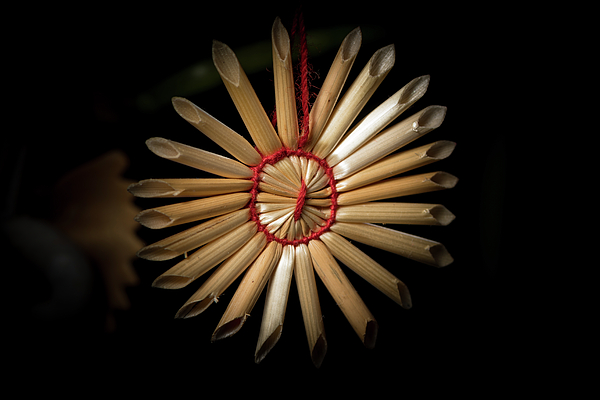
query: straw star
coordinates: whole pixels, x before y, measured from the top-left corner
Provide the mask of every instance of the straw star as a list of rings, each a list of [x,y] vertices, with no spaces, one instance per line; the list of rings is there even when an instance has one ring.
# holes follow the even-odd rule
[[[137,256],[150,260],[167,260],[187,255],[153,282],[153,286],[171,289],[183,288],[217,267],[177,313],[176,318],[188,318],[203,313],[239,276],[244,275],[212,337],[214,341],[230,336],[241,328],[266,287],[266,298],[255,358],[259,363],[277,342],[281,334],[292,275],[297,285],[311,358],[316,367],[322,363],[327,347],[315,276],[322,281],[366,347],[374,347],[378,328],[376,321],[344,273],[338,262],[353,270],[405,309],[412,307],[409,291],[401,281],[349,241],[356,241],[440,268],[453,261],[443,244],[381,226],[377,223],[447,225],[455,217],[442,205],[377,201],[454,187],[458,179],[444,172],[395,176],[445,158],[453,151],[454,142],[440,141],[407,150],[399,149],[441,125],[446,112],[446,107],[430,106],[395,124],[387,126],[425,94],[429,81],[428,75],[414,79],[352,127],[354,120],[393,66],[396,54],[393,44],[378,50],[343,95],[339,97],[361,44],[361,32],[357,27],[344,39],[310,113],[299,124],[289,34],[277,18],[272,29],[274,85],[278,126],[273,126],[232,50],[218,41],[213,42],[213,61],[255,145],[186,99],[175,97],[172,104],[179,115],[224,149],[232,157],[226,157],[162,138],[151,138],[146,143],[150,150],[161,157],[211,173],[220,177],[204,179],[150,179],[131,185],[129,191],[136,196],[173,198],[194,197],[198,199],[141,211],[135,219],[144,226],[154,229],[205,220],[199,224],[141,249]]]

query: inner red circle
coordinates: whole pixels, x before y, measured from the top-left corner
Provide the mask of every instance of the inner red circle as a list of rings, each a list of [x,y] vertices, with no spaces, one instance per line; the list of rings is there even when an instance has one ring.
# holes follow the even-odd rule
[[[311,240],[316,239],[329,229],[335,220],[335,216],[337,207],[337,193],[333,171],[326,161],[309,152],[302,150],[293,150],[284,148],[269,156],[263,158],[260,164],[252,168],[254,172],[252,180],[253,184],[250,192],[251,198],[249,206],[250,210],[251,220],[256,222],[259,231],[263,232],[266,236],[268,241],[275,241],[284,245],[292,245],[307,244]],[[261,223],[255,207],[259,191],[260,175],[265,165],[269,164],[273,165],[284,158],[291,156],[295,156],[302,157],[316,161],[329,178],[329,185],[332,191],[330,198],[332,203],[330,207],[330,216],[326,222],[326,224],[317,231],[312,233],[308,236],[295,240],[282,239],[270,233],[266,230],[266,226]]]

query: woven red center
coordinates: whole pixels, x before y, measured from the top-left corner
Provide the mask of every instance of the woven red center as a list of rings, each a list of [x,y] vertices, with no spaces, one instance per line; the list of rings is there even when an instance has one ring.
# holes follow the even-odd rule
[[[307,245],[310,240],[317,239],[322,234],[328,230],[335,220],[335,215],[337,207],[337,194],[335,182],[332,169],[325,160],[318,157],[309,152],[302,150],[292,150],[284,148],[270,156],[264,157],[260,164],[252,168],[254,172],[253,181],[253,186],[251,190],[251,200],[249,206],[252,220],[256,222],[259,230],[267,236],[268,241],[275,241],[285,245],[292,245],[296,246],[302,243]],[[269,164],[274,165],[279,161],[286,157],[292,156],[303,157],[307,159],[314,160],[322,168],[329,179],[329,185],[332,194],[328,197],[331,201],[330,210],[330,215],[325,224],[318,231],[312,232],[308,236],[304,236],[300,239],[290,240],[284,238],[280,238],[268,231],[266,225],[262,224],[259,217],[259,213],[256,208],[257,198],[259,194],[259,185],[261,181],[260,175],[265,165]],[[299,220],[307,196],[306,189],[306,184],[303,180],[298,198],[296,200],[296,206],[294,212],[294,220]]]

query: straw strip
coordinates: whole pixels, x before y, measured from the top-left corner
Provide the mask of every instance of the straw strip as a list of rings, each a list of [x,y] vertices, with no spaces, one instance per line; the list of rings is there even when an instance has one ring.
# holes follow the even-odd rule
[[[301,306],[305,329],[312,361],[317,368],[321,365],[327,350],[327,343],[323,321],[314,272],[308,247],[304,244],[300,244],[295,249],[295,261],[294,274]]]
[[[216,303],[220,295],[238,278],[263,250],[267,243],[266,236],[258,231],[251,239],[232,255],[221,265],[215,271],[178,311],[175,318],[190,318],[198,315],[207,309],[212,303]]]
[[[250,193],[234,193],[224,195],[205,198],[169,205],[154,208],[141,211],[135,218],[140,224],[151,229],[161,229],[166,227],[179,225],[185,223],[200,220],[225,214],[239,209],[243,207],[247,204],[251,197]]]
[[[262,159],[260,155],[248,141],[240,135],[222,123],[188,100],[180,97],[174,97],[171,102],[178,114],[193,126],[202,132],[209,138],[242,163],[253,166],[258,165]]]
[[[368,282],[405,309],[411,308],[412,304],[410,294],[405,284],[359,249],[341,236],[331,231],[323,234],[320,239],[323,241],[334,257],[351,269]]]
[[[356,28],[345,37],[331,66],[310,112],[310,131],[308,140],[305,148],[310,149],[314,146],[330,116],[357,55],[361,45],[362,39],[362,33],[360,28]]]
[[[208,271],[227,258],[233,253],[243,246],[257,231],[256,223],[249,221],[224,235],[212,241],[189,256],[155,279],[152,286],[167,289],[178,289],[184,287]]]
[[[325,245],[320,240],[316,239],[309,242],[308,246],[310,251],[314,268],[317,273],[363,343],[368,348],[373,348],[376,342],[377,330],[377,322],[362,300]]]
[[[338,205],[347,205],[364,203],[372,201],[423,193],[451,188],[455,186],[458,180],[455,176],[444,172],[432,172],[422,174],[390,179],[379,182],[340,194],[337,199]]]
[[[452,263],[453,259],[442,244],[434,241],[376,225],[366,224],[357,224],[337,222],[331,226],[331,230],[347,238],[406,257],[413,260],[438,267],[443,267]]]
[[[336,180],[340,180],[373,163],[440,126],[444,119],[446,112],[446,107],[438,106],[430,106],[380,133],[363,146],[333,168],[334,175]]]
[[[167,159],[220,176],[228,178],[252,178],[253,172],[250,168],[244,165],[239,162],[220,155],[162,138],[153,137],[147,140],[146,144],[152,152],[161,157]]]
[[[250,189],[253,184],[251,180],[233,179],[147,179],[130,185],[127,190],[136,197],[149,198],[184,197],[205,197],[245,191]]]
[[[423,96],[427,89],[430,79],[429,75],[425,75],[414,79],[393,95],[365,117],[365,118],[347,133],[343,139],[335,149],[327,158],[328,165],[332,167],[336,165],[377,134],[410,107]]]
[[[243,121],[259,151],[264,157],[272,154],[279,150],[282,146],[277,134],[239,62],[233,51],[226,45],[218,41],[213,41],[212,51],[214,64],[222,79]]]
[[[347,191],[397,175],[432,163],[446,158],[451,154],[456,145],[454,142],[446,141],[439,141],[416,148],[403,151],[397,154],[388,156],[350,176],[336,183],[337,192],[342,192]]]
[[[441,205],[435,204],[401,203],[384,202],[380,203],[372,202],[371,203],[341,206],[336,210],[336,221],[342,222],[359,223],[407,224],[414,225],[437,225],[446,226],[456,217],[447,209]]]
[[[137,256],[144,259],[154,261],[161,261],[168,260],[197,248],[215,239],[236,228],[250,219],[250,213],[248,207],[222,216],[217,217],[154,243],[145,247],[138,251]]]
[[[325,158],[337,144],[367,102],[389,72],[394,64],[395,60],[395,52],[394,45],[389,45],[377,51],[371,58],[365,67],[353,83],[348,89],[338,104],[333,111],[321,135],[312,150],[313,154],[320,158]]]
[[[273,68],[278,132],[281,140],[286,147],[295,150],[298,144],[298,123],[291,54],[289,34],[282,24],[278,16],[273,25],[272,32]]]
[[[230,302],[215,331],[212,336],[212,341],[219,340],[231,336],[239,331],[242,327],[267,283],[271,275],[273,270],[280,260],[282,251],[282,245],[272,240],[266,247],[246,273]]]
[[[267,289],[265,304],[258,341],[255,354],[255,362],[260,363],[275,345],[279,339],[281,335],[294,266],[294,247],[290,245],[284,246],[281,258],[269,281]]]

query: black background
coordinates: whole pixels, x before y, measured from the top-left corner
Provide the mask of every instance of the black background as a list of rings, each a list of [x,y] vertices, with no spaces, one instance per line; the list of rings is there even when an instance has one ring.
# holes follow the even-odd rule
[[[253,359],[264,295],[245,326],[234,337],[212,344],[209,339],[233,292],[231,288],[202,315],[188,320],[173,320],[173,316],[198,285],[176,291],[153,289],[150,283],[173,263],[133,262],[141,284],[128,290],[132,309],[116,313],[116,332],[104,334],[101,307],[93,306],[85,317],[63,324],[45,324],[30,320],[28,310],[40,286],[28,281],[5,283],[16,290],[8,307],[11,322],[4,328],[15,334],[14,346],[19,354],[14,371],[52,378],[50,385],[60,389],[80,380],[117,390],[125,382],[139,391],[191,387],[199,397],[214,387],[223,392],[256,393],[269,390],[275,382],[287,385],[278,394],[331,389],[337,394],[363,389],[388,390],[418,384],[424,392],[452,387],[477,391],[471,382],[485,382],[487,390],[495,390],[501,376],[503,384],[520,381],[530,361],[530,338],[524,326],[527,305],[518,291],[527,233],[514,229],[519,219],[515,202],[523,147],[512,146],[513,133],[503,122],[512,112],[503,99],[522,64],[516,61],[530,53],[527,47],[513,46],[505,27],[517,31],[524,22],[489,7],[482,9],[450,5],[345,5],[341,8],[316,4],[303,7],[307,30],[337,26],[373,28],[382,35],[363,44],[349,80],[357,74],[375,50],[392,43],[396,45],[396,64],[364,111],[370,110],[416,76],[430,74],[429,90],[411,111],[435,104],[449,107],[443,125],[414,144],[420,145],[438,140],[451,140],[458,144],[451,157],[426,169],[447,171],[460,179],[455,189],[413,197],[409,201],[442,203],[458,217],[448,227],[407,227],[405,231],[442,242],[456,260],[440,270],[365,247],[360,247],[407,284],[412,294],[413,308],[405,311],[349,271],[348,275],[380,325],[376,348],[365,349],[323,286],[319,284],[329,349],[321,369],[315,369],[310,361],[296,292],[293,284],[281,340],[263,362],[257,366]],[[21,120],[3,151],[5,174],[16,160],[14,149],[26,149],[16,212],[44,219],[46,191],[66,172],[110,150],[122,149],[131,161],[125,176],[130,179],[193,176],[193,170],[153,156],[143,143],[148,137],[161,136],[206,149],[208,141],[178,116],[169,104],[147,113],[135,106],[137,97],[179,71],[210,56],[212,39],[220,40],[235,50],[258,40],[269,40],[272,23],[278,15],[289,30],[296,7],[261,2],[254,6],[205,3],[134,7],[87,6],[73,10],[36,10],[36,18],[27,18],[12,33],[13,64],[18,73],[17,117]],[[246,131],[223,85],[188,98],[240,133]],[[266,110],[274,107],[270,69],[249,76]],[[309,48],[310,61],[322,81],[336,52]],[[140,229],[139,235],[147,244],[165,235]],[[508,364],[520,367],[509,371],[498,366]],[[136,201],[142,209],[149,203]]]

